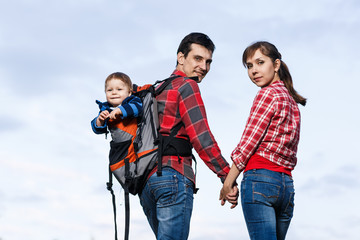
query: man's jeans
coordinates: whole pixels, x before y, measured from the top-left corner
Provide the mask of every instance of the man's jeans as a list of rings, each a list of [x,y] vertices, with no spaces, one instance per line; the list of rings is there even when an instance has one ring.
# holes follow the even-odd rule
[[[253,169],[245,172],[241,185],[241,199],[243,212],[251,240],[284,240],[293,215],[294,201],[294,189],[292,177],[283,173],[276,172],[264,169]]]
[[[149,178],[140,196],[140,202],[150,225],[158,240],[184,240],[188,238],[191,217],[193,205],[193,194],[194,184],[188,179],[173,169],[166,167],[162,169],[162,176],[159,176],[155,173]]]

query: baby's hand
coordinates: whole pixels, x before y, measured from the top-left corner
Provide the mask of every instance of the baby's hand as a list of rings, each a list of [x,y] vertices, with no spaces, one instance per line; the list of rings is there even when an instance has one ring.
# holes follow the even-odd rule
[[[103,126],[105,122],[105,120],[109,117],[109,113],[106,109],[105,111],[102,111],[99,115],[96,121],[96,125],[99,126]]]
[[[109,114],[109,118],[115,120],[117,117],[122,115],[122,112],[118,106],[117,108],[116,108]]]

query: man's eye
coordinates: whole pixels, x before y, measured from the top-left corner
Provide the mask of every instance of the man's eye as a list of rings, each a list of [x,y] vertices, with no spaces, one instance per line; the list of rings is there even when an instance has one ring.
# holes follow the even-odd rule
[[[264,61],[259,61],[258,64],[260,65],[264,64]]]
[[[250,69],[252,68],[252,65],[247,65],[247,68]]]

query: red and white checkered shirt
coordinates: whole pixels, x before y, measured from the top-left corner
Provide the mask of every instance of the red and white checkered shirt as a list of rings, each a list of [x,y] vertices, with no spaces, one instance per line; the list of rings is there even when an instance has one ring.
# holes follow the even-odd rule
[[[199,156],[210,169],[223,181],[229,172],[230,168],[228,163],[223,157],[215,139],[210,130],[208,123],[204,105],[197,82],[191,79],[186,79],[185,73],[178,71],[174,71],[172,76],[177,76],[161,94],[157,96],[160,127],[160,133],[167,137],[172,129],[181,121],[185,127],[181,127],[176,137],[183,138],[189,140]],[[167,166],[176,170],[195,183],[195,176],[192,167],[192,157],[181,157],[181,161],[175,156],[163,156],[163,166]]]
[[[279,80],[268,86],[261,89],[257,94],[254,100],[246,126],[240,142],[232,153],[231,158],[240,171],[244,170],[248,161],[253,154],[257,154],[272,162],[289,169],[293,170],[297,162],[296,152],[299,141],[300,127],[300,112],[296,103],[286,88],[281,80]]]

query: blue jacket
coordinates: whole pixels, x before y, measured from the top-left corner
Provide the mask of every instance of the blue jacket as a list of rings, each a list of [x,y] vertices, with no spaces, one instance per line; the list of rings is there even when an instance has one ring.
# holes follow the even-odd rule
[[[132,95],[131,95],[124,100],[120,106],[118,106],[122,112],[122,119],[127,118],[134,117],[138,117],[142,112],[142,103],[140,98],[136,96]],[[94,133],[98,134],[107,133],[108,119],[106,120],[104,125],[102,126],[97,126],[96,124],[96,120],[99,115],[102,111],[108,110],[110,114],[110,112],[115,108],[111,106],[108,102],[102,102],[98,100],[96,100],[96,102],[99,106],[100,111],[99,112],[98,116],[94,118],[91,122],[92,129]]]

